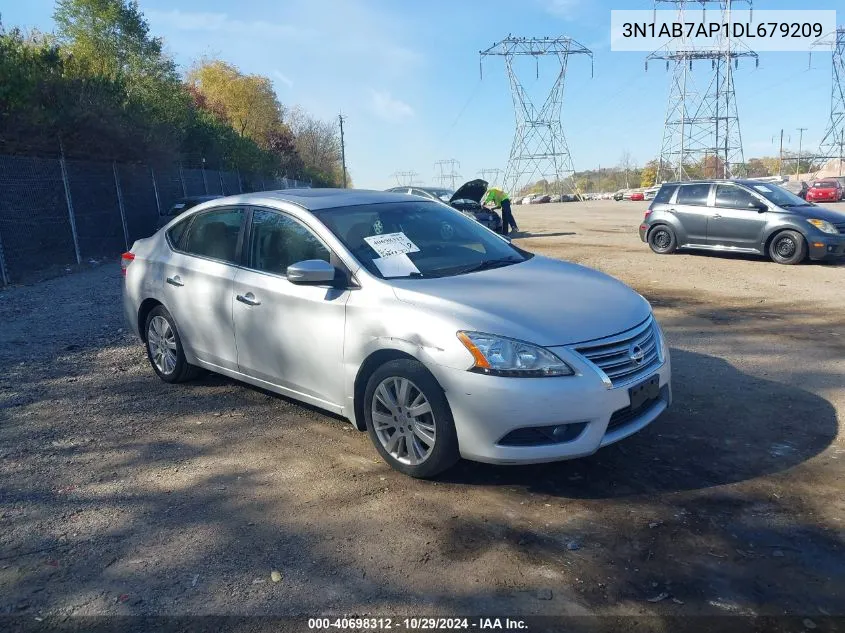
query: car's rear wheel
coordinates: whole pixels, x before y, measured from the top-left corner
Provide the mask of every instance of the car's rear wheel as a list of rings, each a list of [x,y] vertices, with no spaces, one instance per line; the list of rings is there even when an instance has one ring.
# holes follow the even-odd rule
[[[368,434],[379,453],[391,467],[407,475],[418,478],[433,477],[454,465],[459,459],[457,438],[450,409],[443,390],[427,369],[417,361],[409,359],[397,359],[384,364],[370,376],[365,390],[364,411]]]
[[[787,265],[793,265],[801,262],[806,258],[808,251],[808,247],[806,241],[802,235],[796,231],[787,230],[779,233],[770,241],[769,248],[769,255],[772,260],[777,263]]]
[[[175,383],[187,380],[197,375],[198,369],[187,362],[179,335],[174,320],[164,306],[159,305],[152,309],[148,314],[145,327],[147,356],[153,369],[162,380],[169,383]]]
[[[674,252],[677,247],[677,240],[674,231],[668,225],[657,225],[650,230],[648,234],[648,243],[653,252],[660,254],[668,254]]]

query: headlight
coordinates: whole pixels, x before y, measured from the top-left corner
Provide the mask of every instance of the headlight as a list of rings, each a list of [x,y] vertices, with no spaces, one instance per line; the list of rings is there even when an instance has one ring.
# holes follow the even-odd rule
[[[474,358],[476,364],[469,370],[490,375],[513,377],[531,377],[566,376],[575,374],[572,368],[550,351],[528,343],[503,337],[475,332],[458,331],[457,336]]]
[[[821,231],[825,233],[832,234],[837,234],[838,232],[837,228],[832,224],[826,220],[816,219],[807,219],[808,224],[809,223]]]

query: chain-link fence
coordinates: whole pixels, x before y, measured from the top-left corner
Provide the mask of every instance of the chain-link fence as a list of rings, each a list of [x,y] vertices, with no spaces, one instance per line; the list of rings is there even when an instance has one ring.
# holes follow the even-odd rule
[[[146,165],[10,156],[0,156],[0,286],[19,281],[31,273],[55,267],[76,264],[106,256],[114,256],[129,248],[135,240],[151,235],[156,230],[159,216],[181,198],[199,195],[231,195],[245,192],[310,187],[307,182],[240,172],[190,168],[174,165],[150,167]]]

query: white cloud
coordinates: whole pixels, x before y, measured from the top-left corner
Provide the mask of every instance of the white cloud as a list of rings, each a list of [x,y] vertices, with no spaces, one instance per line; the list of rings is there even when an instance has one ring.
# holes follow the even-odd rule
[[[314,35],[314,30],[297,28],[290,25],[262,20],[245,21],[234,18],[225,13],[213,12],[194,12],[175,9],[164,11],[150,9],[145,11],[145,15],[153,26],[159,28],[165,27],[173,30],[194,31],[214,31],[240,34],[250,36],[269,35],[291,37],[300,37]]]
[[[380,117],[386,120],[393,121],[399,121],[414,116],[414,110],[410,105],[403,101],[394,97],[387,91],[382,91],[372,90],[372,107],[375,113]]]
[[[273,77],[277,80],[285,85],[290,89],[293,85],[293,81],[288,77],[282,73],[278,70],[273,70]]]
[[[546,11],[556,16],[567,19],[573,18],[575,14],[580,7],[580,0],[545,0]]]

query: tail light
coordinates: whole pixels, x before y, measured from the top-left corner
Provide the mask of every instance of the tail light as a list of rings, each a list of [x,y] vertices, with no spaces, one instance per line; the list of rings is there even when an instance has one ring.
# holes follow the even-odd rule
[[[122,254],[121,259],[121,273],[124,278],[128,267],[135,258],[135,254],[130,251]]]
[[[650,208],[648,208],[645,212],[644,216],[644,220],[647,220],[652,213],[653,210]]]

